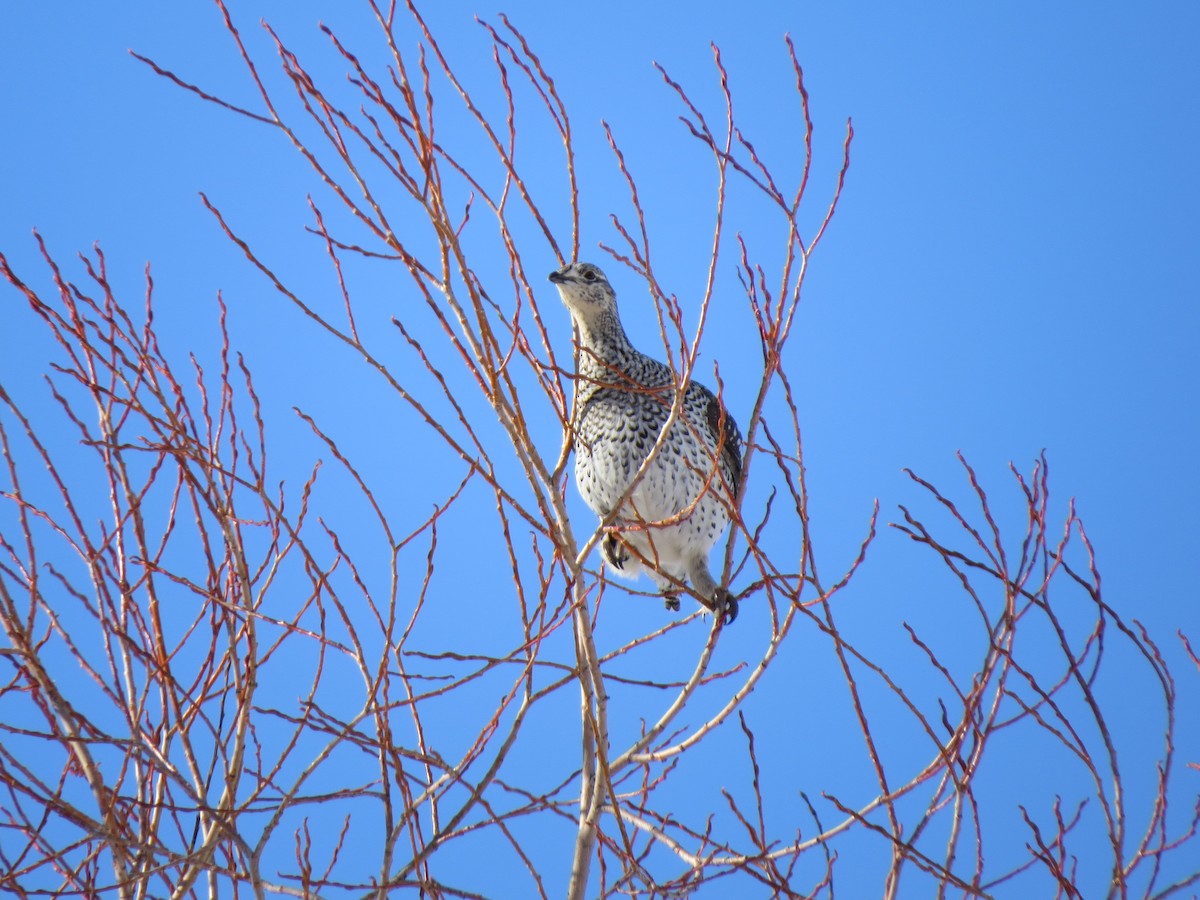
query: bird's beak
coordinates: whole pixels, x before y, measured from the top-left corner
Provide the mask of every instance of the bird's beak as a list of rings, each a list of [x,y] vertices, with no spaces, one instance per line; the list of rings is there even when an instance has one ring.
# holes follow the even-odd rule
[[[548,277],[549,281],[556,284],[565,283],[568,279],[564,273],[565,269],[561,270],[556,270],[551,272]]]

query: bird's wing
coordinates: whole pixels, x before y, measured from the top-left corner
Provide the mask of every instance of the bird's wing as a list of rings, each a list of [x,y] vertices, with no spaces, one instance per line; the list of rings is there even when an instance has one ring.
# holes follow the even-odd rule
[[[741,479],[742,464],[741,447],[741,436],[737,425],[733,418],[714,395],[702,385],[698,385],[707,397],[706,417],[709,429],[720,449],[722,466],[725,471],[735,502]]]

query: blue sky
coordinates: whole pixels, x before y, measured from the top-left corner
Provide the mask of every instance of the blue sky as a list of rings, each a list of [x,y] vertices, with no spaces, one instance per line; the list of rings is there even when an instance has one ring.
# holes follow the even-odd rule
[[[1175,668],[1181,698],[1179,753],[1200,762],[1200,683],[1177,647],[1176,628],[1200,642],[1200,597],[1195,586],[1197,475],[1200,297],[1195,272],[1200,196],[1200,11],[1192,4],[934,4],[666,3],[550,4],[525,0],[502,6],[538,52],[575,119],[583,190],[583,257],[604,261],[596,243],[615,241],[606,215],[624,201],[599,120],[609,122],[639,181],[655,233],[660,276],[686,295],[702,288],[711,224],[711,165],[679,124],[677,103],[650,64],[657,61],[720,118],[709,41],[719,44],[745,132],[781,171],[802,152],[783,34],[790,33],[805,71],[816,130],[811,210],[819,216],[834,184],[847,117],[856,129],[850,172],[835,220],[813,261],[793,345],[814,517],[830,571],[850,562],[876,497],[885,522],[927,502],[901,471],[908,467],[964,500],[968,492],[954,453],[962,451],[994,495],[1011,491],[1007,462],[1025,471],[1044,448],[1060,518],[1072,496],[1096,547],[1107,603],[1145,624]],[[286,477],[299,478],[318,452],[288,411],[302,405],[360,454],[364,470],[389,483],[414,423],[383,418],[364,427],[358,371],[346,359],[307,356],[312,336],[220,233],[197,196],[202,190],[297,283],[330,285],[318,251],[304,233],[307,194],[333,207],[298,155],[267,129],[195,100],[126,54],[131,47],[235,103],[255,103],[216,10],[205,3],[17,4],[6,11],[7,47],[0,59],[0,247],[25,279],[45,285],[29,230],[36,226],[62,261],[100,241],[118,282],[138,295],[143,264],[151,262],[159,292],[158,320],[173,351],[212,353],[212,299],[220,289],[230,305],[233,337],[255,370]],[[843,613],[872,649],[906,640],[900,620],[952,629],[939,611],[955,587],[893,533],[885,533]],[[800,652],[783,677],[802,700],[776,721],[765,704],[749,707],[787,769],[803,769],[781,789],[855,791],[855,772],[831,769],[852,744],[811,740],[839,716],[835,695]],[[321,19],[353,41],[368,42],[369,22],[349,4],[242,2],[231,7],[262,60],[271,50],[254,24],[264,17],[332,79],[341,75],[314,26]],[[33,408],[46,401],[35,368],[54,353],[15,293],[1,291],[0,383]],[[499,11],[455,0],[424,11],[457,66],[484,85],[494,78],[486,36],[471,19]],[[758,350],[727,309],[718,307],[701,367],[720,360],[731,398],[753,396],[732,360]],[[384,490],[394,502],[424,509],[462,474],[451,466]],[[1054,778],[1010,747],[1011,759],[994,784],[1024,782],[1043,805]],[[364,303],[382,333],[404,297],[364,273]],[[1113,707],[1132,733],[1160,728],[1137,717],[1139,696],[1123,683],[1118,660],[1110,685]],[[632,338],[649,350],[656,338],[649,306],[624,314]],[[1180,772],[1176,804],[1191,807],[1200,775]],[[732,212],[751,241],[760,235],[751,204]],[[630,627],[650,629],[659,614],[642,606]],[[615,279],[622,298],[640,296],[628,272]],[[557,334],[559,358],[570,358],[565,312]],[[534,272],[557,265],[549,253],[524,262]],[[731,253],[718,283],[737,289]],[[470,596],[481,586],[467,581],[445,591]],[[547,172],[560,165],[560,148],[548,146]],[[1001,817],[1019,849],[1021,823]],[[565,235],[565,209],[552,224]],[[494,610],[475,622],[486,632]]]

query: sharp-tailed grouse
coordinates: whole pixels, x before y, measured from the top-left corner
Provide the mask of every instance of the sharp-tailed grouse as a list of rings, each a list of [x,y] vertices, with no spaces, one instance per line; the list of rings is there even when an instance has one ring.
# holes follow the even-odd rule
[[[601,269],[589,263],[574,263],[550,274],[578,329],[579,356],[574,419],[575,473],[578,489],[589,507],[605,520],[626,497],[602,542],[603,556],[614,569],[633,578],[645,570],[664,594],[669,608],[677,609],[681,582],[688,581],[709,608],[728,623],[738,615],[733,596],[715,581],[708,568],[708,554],[728,523],[735,505],[742,465],[739,429],[710,390],[692,380],[685,389],[681,411],[648,469],[631,492],[628,488],[661,435],[674,401],[676,385],[669,367],[633,348],[620,322],[615,293]]]

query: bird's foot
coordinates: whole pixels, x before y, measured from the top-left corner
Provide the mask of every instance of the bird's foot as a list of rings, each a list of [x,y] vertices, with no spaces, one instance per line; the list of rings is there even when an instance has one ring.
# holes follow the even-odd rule
[[[628,552],[618,539],[615,532],[607,532],[601,542],[601,552],[606,561],[616,569],[623,570],[626,562],[631,558]]]
[[[713,597],[713,613],[721,621],[722,625],[732,624],[738,616],[739,608],[737,598],[724,588],[718,588]]]
[[[678,612],[680,609],[680,592],[676,590],[667,590],[662,593],[664,600],[664,605],[667,610]]]

